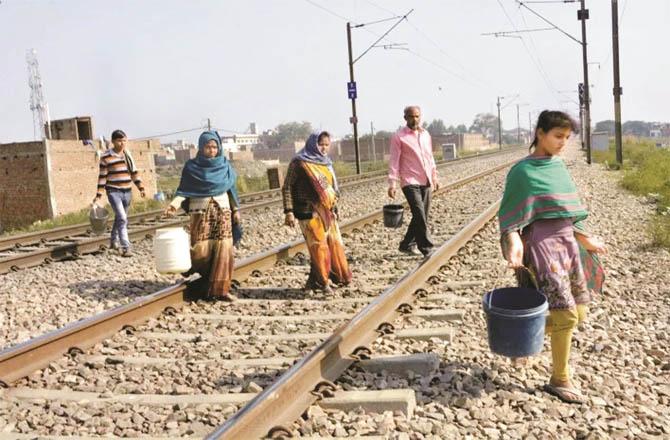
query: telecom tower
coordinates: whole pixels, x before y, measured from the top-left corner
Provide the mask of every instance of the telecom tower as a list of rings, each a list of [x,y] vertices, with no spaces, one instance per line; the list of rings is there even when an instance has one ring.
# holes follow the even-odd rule
[[[26,56],[26,60],[28,65],[29,85],[31,90],[30,103],[30,108],[33,114],[34,138],[39,139],[46,137],[51,139],[51,130],[48,105],[45,100],[42,81],[35,49],[28,49]]]

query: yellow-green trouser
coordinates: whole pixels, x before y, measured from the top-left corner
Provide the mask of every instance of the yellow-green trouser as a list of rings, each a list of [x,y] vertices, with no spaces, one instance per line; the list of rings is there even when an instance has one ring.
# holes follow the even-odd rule
[[[545,331],[551,338],[552,366],[552,382],[564,383],[570,379],[569,361],[572,335],[574,330],[578,324],[584,321],[588,312],[588,305],[577,305],[576,308],[567,309],[551,310],[547,317]]]

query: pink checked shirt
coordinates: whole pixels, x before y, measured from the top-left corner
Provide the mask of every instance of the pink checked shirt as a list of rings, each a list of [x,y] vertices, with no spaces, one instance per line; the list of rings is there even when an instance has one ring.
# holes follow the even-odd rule
[[[389,172],[388,176],[390,185],[395,186],[397,181],[400,180],[401,187],[409,185],[430,185],[437,180],[437,171],[432,151],[432,143],[430,135],[425,129],[421,128],[416,132],[405,126],[396,132],[391,139],[389,167]]]

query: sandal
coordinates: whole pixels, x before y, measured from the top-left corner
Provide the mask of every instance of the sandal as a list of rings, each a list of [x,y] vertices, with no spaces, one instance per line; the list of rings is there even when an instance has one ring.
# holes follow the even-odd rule
[[[510,360],[513,367],[521,368],[524,367],[528,367],[530,364],[530,359],[527,357],[511,357]]]
[[[544,390],[548,393],[557,397],[562,401],[566,403],[570,403],[581,404],[586,402],[587,398],[576,388],[564,387],[556,386],[549,384],[544,385]]]

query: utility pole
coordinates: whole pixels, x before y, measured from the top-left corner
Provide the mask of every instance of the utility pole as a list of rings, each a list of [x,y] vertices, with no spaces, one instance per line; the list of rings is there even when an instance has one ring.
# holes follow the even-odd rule
[[[590,96],[588,72],[587,46],[586,27],[586,20],[589,19],[589,10],[585,8],[585,0],[580,0],[580,9],[578,12],[578,18],[581,22],[582,40],[583,75],[584,79],[584,134],[587,157],[587,165],[592,163],[591,147],[590,118]]]
[[[211,122],[210,118],[207,118],[207,123],[208,131],[211,131]]]
[[[372,158],[373,162],[376,162],[376,153],[375,142],[374,125],[372,120],[370,124],[371,126],[371,136],[372,154]]]
[[[519,105],[517,102],[516,106],[517,112],[517,142],[520,146],[521,142],[520,126],[519,111]]]
[[[614,96],[615,124],[615,136],[616,158],[617,163],[621,166],[623,161],[622,144],[621,106],[621,99],[622,89],[620,85],[619,56],[618,6],[618,0],[612,0],[612,30],[613,52],[613,67],[614,85],[613,92]]]
[[[498,124],[499,150],[503,149],[502,148],[502,138],[501,117],[501,107],[500,98],[498,95],[497,100]]]
[[[532,142],[534,137],[534,134],[532,128],[531,112],[529,111],[528,115],[529,129],[529,142]]]
[[[580,120],[580,131],[581,149],[585,151],[585,137],[584,132],[585,128],[584,117],[584,84],[579,82],[578,87],[579,114]]]
[[[352,115],[349,119],[353,126],[353,137],[354,143],[357,175],[361,173],[360,160],[359,145],[356,108],[357,88],[354,76],[354,63],[359,60],[372,49],[376,47],[382,47],[386,49],[390,49],[397,48],[398,45],[394,44],[379,46],[376,45],[382,40],[395,28],[412,13],[413,9],[402,16],[398,16],[365,24],[357,24],[352,27],[357,28],[369,25],[396,19],[398,20],[370,46],[355,59],[353,57],[351,32],[352,26],[348,21],[346,26],[347,34],[348,57],[350,80],[347,85],[348,91],[348,96],[351,101],[352,107]]]
[[[350,121],[353,126],[353,137],[355,153],[356,169],[357,174],[361,174],[359,147],[358,130],[357,125],[358,123],[356,111],[356,101],[357,95],[356,84],[354,78],[354,64],[352,51],[351,28],[351,23],[348,21],[346,26],[347,32],[348,56],[350,80],[348,86],[352,109],[352,114]]]

